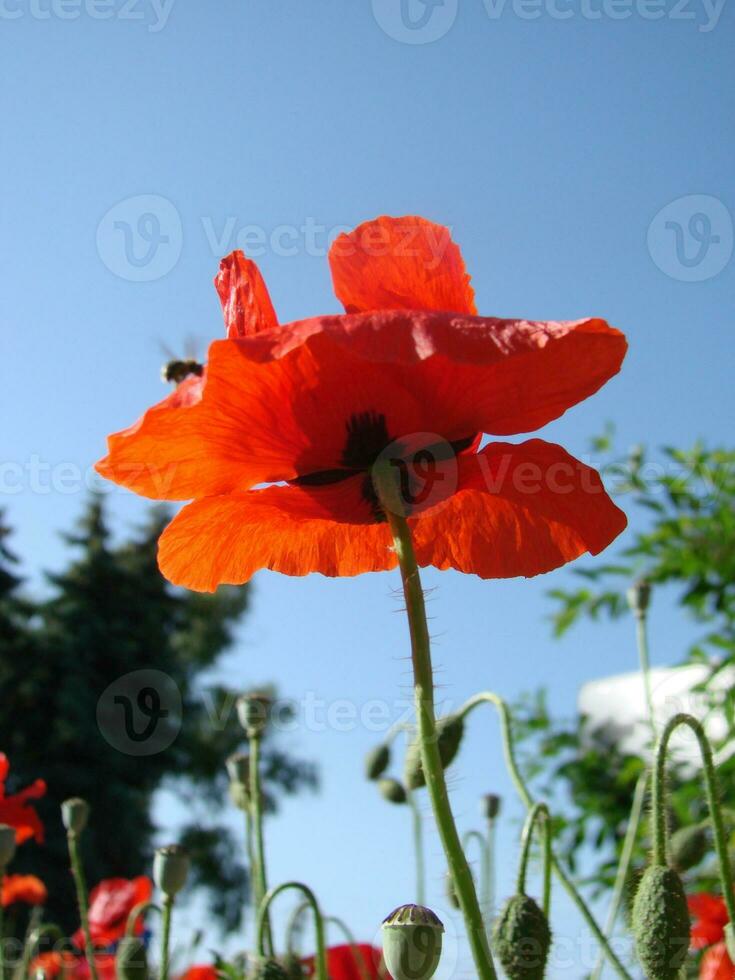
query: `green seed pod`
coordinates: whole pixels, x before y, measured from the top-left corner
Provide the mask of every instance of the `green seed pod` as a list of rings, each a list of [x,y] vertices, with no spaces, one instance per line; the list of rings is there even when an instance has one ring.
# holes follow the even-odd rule
[[[186,850],[179,845],[170,845],[157,849],[154,856],[153,875],[155,883],[165,896],[172,898],[181,891],[186,882],[190,865],[190,859]]]
[[[650,602],[651,590],[651,584],[647,580],[643,579],[634,583],[632,587],[627,591],[627,598],[628,604],[632,612],[639,617],[645,615]]]
[[[454,715],[450,715],[438,720],[436,727],[440,757],[444,770],[450,765],[456,756],[460,746],[464,730],[464,724],[462,719]],[[412,790],[425,786],[425,778],[422,765],[419,741],[416,739],[410,744],[406,755],[405,766],[405,783]]]
[[[396,780],[391,778],[387,778],[378,780],[378,787],[383,798],[392,803],[397,804],[404,804],[407,800],[407,796],[406,791],[402,784]]]
[[[638,958],[644,970],[647,980],[676,980],[679,969],[685,961],[690,940],[690,923],[685,892],[679,875],[673,870],[662,866],[654,865],[646,869],[636,893],[633,909],[632,924]]]
[[[429,980],[435,973],[441,957],[443,925],[433,911],[425,907],[410,904],[397,907],[382,923],[383,949],[385,963],[390,974],[396,980]]]
[[[391,760],[390,748],[387,744],[383,743],[370,750],[365,759],[365,773],[368,780],[377,780],[387,769]]]
[[[543,911],[533,899],[523,894],[517,894],[507,900],[500,912],[493,929],[493,944],[509,980],[542,980],[551,943],[551,933],[547,919]]]
[[[65,800],[61,805],[62,821],[65,828],[68,832],[78,835],[86,828],[90,813],[90,806],[84,799],[77,797]]]
[[[15,856],[16,848],[16,833],[14,828],[4,824],[0,824],[0,870],[4,870]]]
[[[236,705],[239,721],[249,738],[256,738],[262,735],[267,725],[269,715],[272,704],[272,700],[268,695],[260,693],[252,693],[238,698]]]
[[[680,873],[687,871],[699,864],[705,856],[708,850],[708,838],[705,828],[701,826],[694,826],[690,827],[682,827],[672,834],[669,843],[669,852],[672,866]]]
[[[268,959],[260,962],[256,967],[252,975],[252,980],[289,980],[289,975],[283,965],[276,960],[272,959]]]
[[[115,959],[115,968],[117,980],[148,980],[148,968],[146,948],[142,939],[136,936],[124,936],[118,943]]]
[[[496,819],[500,811],[501,799],[498,795],[490,793],[484,795],[482,798],[482,808],[483,814],[488,821],[492,821]]]

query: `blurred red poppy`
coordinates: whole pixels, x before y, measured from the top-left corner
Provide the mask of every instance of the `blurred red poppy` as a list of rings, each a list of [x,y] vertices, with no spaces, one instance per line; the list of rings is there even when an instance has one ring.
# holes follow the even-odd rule
[[[691,946],[695,949],[700,949],[711,945],[724,939],[724,929],[729,920],[726,905],[723,898],[710,893],[698,893],[688,897],[687,902],[693,921],[691,932]]]
[[[328,948],[326,952],[327,958],[327,972],[330,980],[391,980],[383,964],[381,950],[368,944],[356,944],[354,947],[350,945],[339,945]],[[314,957],[302,961],[308,976],[315,976]]]
[[[136,905],[150,900],[152,893],[152,882],[144,875],[131,880],[120,878],[103,880],[90,892],[89,913],[89,923],[92,942],[95,946],[106,947],[113,943],[124,935],[129,914]],[[84,948],[84,937],[80,928],[71,939],[80,950]],[[136,925],[137,932],[141,932],[144,926],[140,918]]]
[[[183,406],[175,394],[146,413],[134,426],[109,437],[109,455],[96,466],[103,475],[148,497],[195,501],[183,509],[162,535],[159,547],[160,568],[172,582],[206,592],[221,583],[245,583],[260,567],[300,576],[315,571],[332,576],[390,569],[397,563],[388,526],[371,477],[377,461],[393,464],[400,476],[402,502],[413,528],[418,564],[471,572],[484,578],[537,575],[587,553],[598,554],[624,529],[627,520],[605,493],[599,475],[555,445],[536,439],[517,445],[494,441],[478,451],[482,433],[504,436],[538,429],[599,389],[619,369],[627,347],[624,335],[597,317],[558,323],[478,317],[462,255],[446,229],[417,217],[381,217],[336,240],[329,257],[336,293],[347,312],[279,326],[258,269],[238,251],[224,260],[216,284],[223,303],[228,339],[211,344],[205,381],[189,379],[198,400],[187,390]]]
[[[8,758],[4,753],[0,752],[0,822],[16,829],[16,841],[19,845],[32,837],[40,844],[44,839],[44,829],[39,817],[29,801],[44,797],[46,790],[46,785],[43,780],[38,779],[15,795],[7,796],[5,792],[5,786],[10,766]]]
[[[735,980],[735,967],[730,959],[724,941],[715,944],[705,951],[700,966],[700,980]]]
[[[186,970],[179,978],[179,980],[219,980],[219,976],[215,967],[211,965],[193,965]]]
[[[2,906],[8,906],[17,902],[25,903],[31,905],[44,905],[48,896],[46,885],[35,875],[8,875],[3,878],[2,887]]]

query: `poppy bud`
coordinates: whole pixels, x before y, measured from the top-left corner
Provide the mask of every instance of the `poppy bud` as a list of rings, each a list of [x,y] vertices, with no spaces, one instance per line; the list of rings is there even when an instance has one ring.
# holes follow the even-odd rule
[[[248,753],[242,752],[237,752],[229,756],[226,761],[226,767],[230,781],[234,783],[239,782],[248,785],[250,774],[249,757]]]
[[[269,959],[260,962],[256,967],[252,975],[252,980],[289,980],[289,975],[284,967],[277,960]]]
[[[495,794],[489,793],[482,796],[482,807],[483,813],[488,821],[493,821],[498,815],[500,811],[501,801],[501,797]]]
[[[179,845],[170,845],[156,849],[153,868],[153,875],[156,885],[167,897],[172,898],[185,886],[190,864],[189,854]]]
[[[459,749],[464,729],[464,723],[461,717],[450,715],[438,720],[436,727],[439,752],[444,770],[452,763]],[[405,768],[405,783],[411,789],[417,789],[425,786],[425,778],[421,758],[420,744],[417,738],[410,744],[406,755]]]
[[[651,589],[651,583],[644,579],[640,579],[627,591],[627,599],[629,607],[634,614],[639,617],[644,616],[650,603]]]
[[[689,827],[682,827],[673,833],[669,842],[669,851],[672,865],[680,874],[698,865],[706,855],[708,848],[708,840],[706,830],[700,825]]]
[[[148,970],[146,947],[142,939],[136,936],[124,936],[119,940],[115,958],[115,971],[117,980],[147,980]]]
[[[81,834],[86,827],[90,813],[90,806],[83,798],[76,797],[65,800],[61,805],[62,821],[64,826],[67,831],[76,835]]]
[[[551,933],[547,919],[543,911],[533,899],[523,894],[516,894],[505,903],[494,926],[493,933],[493,944],[509,980],[542,980],[551,942]]]
[[[237,703],[237,712],[240,723],[249,738],[256,738],[262,735],[266,727],[272,700],[266,694],[252,693],[238,698]]]
[[[429,980],[436,971],[441,957],[443,925],[434,912],[426,907],[409,904],[397,908],[387,916],[382,925],[384,959],[390,975],[396,980]]]
[[[378,780],[378,787],[381,794],[385,800],[395,804],[404,804],[407,800],[407,795],[405,789],[401,783],[394,779],[390,778],[386,778]]]
[[[368,780],[376,780],[385,772],[390,763],[390,750],[388,744],[382,743],[370,751],[365,758],[365,773]]]
[[[15,855],[16,849],[16,836],[15,829],[5,824],[0,824],[0,870],[4,871]]]
[[[638,958],[644,970],[647,980],[676,980],[680,968],[685,960],[690,940],[690,923],[685,892],[679,875],[673,870],[663,866],[653,865],[646,869],[636,893],[633,909],[632,924]]]

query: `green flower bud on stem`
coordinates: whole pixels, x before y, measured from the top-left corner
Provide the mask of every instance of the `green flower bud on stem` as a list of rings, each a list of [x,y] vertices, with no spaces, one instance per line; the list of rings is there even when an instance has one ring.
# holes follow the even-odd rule
[[[186,850],[179,845],[170,845],[156,849],[153,868],[153,876],[156,884],[166,897],[172,898],[181,891],[186,882],[190,865],[190,859]]]
[[[682,827],[673,833],[669,841],[669,852],[671,863],[675,870],[681,873],[691,869],[702,861],[708,850],[708,837],[705,828],[700,825],[689,827]]]
[[[136,936],[125,936],[119,941],[115,958],[115,969],[117,980],[148,980],[148,968],[146,947],[142,939]]]
[[[636,616],[641,617],[645,616],[650,603],[651,589],[651,583],[644,579],[640,579],[627,592],[627,598],[628,604],[631,610]]]
[[[239,782],[248,785],[250,776],[250,757],[248,753],[242,752],[236,752],[229,756],[226,761],[226,766],[229,778],[231,782]]]
[[[524,894],[517,894],[508,899],[496,920],[493,931],[493,944],[509,980],[542,980],[551,943],[551,933],[547,919],[539,905],[530,897]]]
[[[76,797],[65,800],[61,805],[62,821],[64,826],[67,831],[78,836],[83,832],[87,825],[90,813],[90,806],[83,798]]]
[[[240,723],[249,738],[260,737],[266,728],[272,703],[272,699],[268,695],[260,693],[251,693],[237,699],[237,712]]]
[[[677,980],[679,970],[685,961],[690,941],[690,923],[685,892],[679,875],[673,870],[661,865],[652,865],[645,871],[635,896],[632,918],[632,924],[638,958],[644,970],[647,980]]]
[[[391,760],[390,748],[387,744],[383,743],[370,750],[365,759],[365,773],[368,780],[377,780],[387,769]]]
[[[450,715],[437,720],[436,726],[439,752],[443,768],[446,769],[452,762],[456,756],[460,746],[464,730],[464,723],[462,718],[454,715]],[[405,783],[412,790],[425,786],[425,778],[421,758],[420,743],[416,740],[410,744],[406,755],[405,768]]]
[[[496,819],[500,811],[501,799],[497,794],[487,793],[482,798],[482,806],[483,814],[488,821],[492,821]]]
[[[256,967],[252,975],[252,980],[289,980],[289,975],[284,966],[275,959],[269,959],[260,962]]]
[[[432,910],[425,907],[410,904],[397,907],[382,923],[384,957],[387,968],[394,980],[429,980],[434,974],[440,962],[444,926]]]
[[[4,824],[0,824],[0,872],[3,872],[13,859],[16,851],[16,833],[14,828]]]
[[[385,800],[395,804],[403,804],[407,802],[407,796],[406,791],[402,784],[396,780],[391,778],[387,778],[378,780],[378,787],[381,794]]]

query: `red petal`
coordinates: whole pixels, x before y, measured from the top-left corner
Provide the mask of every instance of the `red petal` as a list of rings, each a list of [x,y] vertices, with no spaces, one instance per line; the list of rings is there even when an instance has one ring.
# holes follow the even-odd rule
[[[586,553],[598,554],[626,527],[626,518],[605,493],[598,473],[565,452],[561,447],[535,439],[520,445],[492,443],[476,456],[458,457],[458,492],[442,504],[413,520],[416,554],[420,564],[474,573],[483,578],[528,577],[549,571]]]
[[[329,258],[335,293],[349,314],[374,310],[432,310],[476,314],[473,290],[458,246],[452,241],[449,229],[416,216],[394,217],[384,216],[362,224],[350,233],[340,235],[330,249]]]
[[[725,942],[720,942],[708,949],[703,955],[700,967],[700,980],[735,980],[735,968],[728,955]]]
[[[691,946],[695,949],[703,948],[721,940],[724,934],[724,928],[728,921],[728,912],[723,898],[709,893],[698,893],[688,897],[687,902],[689,910],[695,920],[691,932]]]
[[[316,571],[328,576],[348,576],[396,567],[396,556],[390,549],[391,539],[387,524],[370,523],[374,518],[369,504],[361,497],[362,477],[354,477],[336,484],[306,489],[280,486],[238,494],[203,499],[184,507],[159,539],[159,565],[164,575],[175,584],[199,591],[214,591],[219,584],[240,584],[249,580],[257,570],[267,568],[297,577]]]
[[[267,288],[258,267],[253,261],[246,258],[242,251],[236,250],[220,261],[219,271],[214,281],[222,305],[227,338],[243,337],[278,326],[278,321]]]

